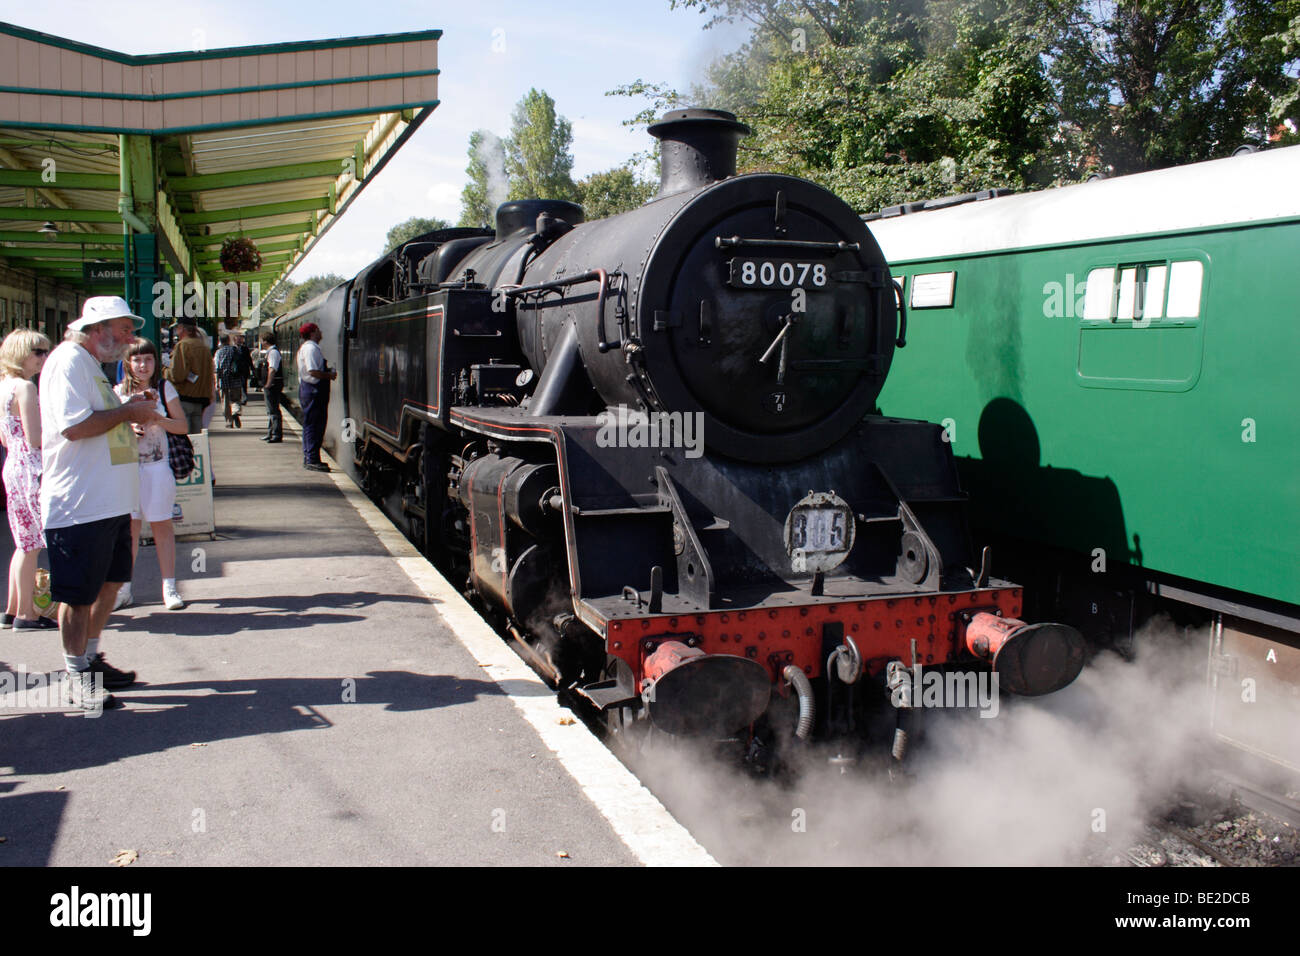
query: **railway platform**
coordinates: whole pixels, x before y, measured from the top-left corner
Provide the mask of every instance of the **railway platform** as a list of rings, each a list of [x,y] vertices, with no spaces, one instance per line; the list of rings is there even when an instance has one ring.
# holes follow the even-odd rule
[[[217,536],[179,542],[176,576],[186,609],[165,611],[154,549],[142,548],[135,577],[135,606],[113,613],[100,647],[115,666],[139,671],[139,684],[116,693],[125,706],[90,719],[56,704],[33,709],[11,695],[0,699],[0,865],[106,866],[126,850],[132,865],[561,865],[709,864],[713,860],[532,673],[343,475],[304,471],[295,425],[287,416],[284,444],[263,444],[265,418],[251,404],[241,430],[211,429]],[[54,672],[63,667],[57,631],[0,631],[0,670],[15,674]],[[12,544],[6,531],[1,559],[6,566]]]

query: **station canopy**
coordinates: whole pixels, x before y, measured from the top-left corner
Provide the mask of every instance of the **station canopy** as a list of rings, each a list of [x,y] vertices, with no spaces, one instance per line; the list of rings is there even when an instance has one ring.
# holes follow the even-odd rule
[[[256,283],[262,296],[270,295],[437,105],[437,30],[155,55],[127,55],[0,22],[0,258],[10,266],[84,287],[88,295],[122,291],[137,309],[148,307],[155,282]],[[254,272],[226,273],[219,260],[223,240],[240,237],[254,241],[262,263]]]

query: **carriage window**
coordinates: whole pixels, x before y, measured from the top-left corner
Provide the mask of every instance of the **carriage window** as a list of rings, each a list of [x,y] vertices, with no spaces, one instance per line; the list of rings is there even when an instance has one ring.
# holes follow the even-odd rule
[[[1088,276],[1086,287],[1084,312],[1083,319],[1088,320],[1100,320],[1105,321],[1110,319],[1110,308],[1113,297],[1113,287],[1115,270],[1111,268],[1100,268],[1091,270]]]
[[[1145,321],[1160,318],[1163,312],[1167,267],[1163,264],[1121,266],[1116,313],[1116,319]]]
[[[1162,318],[1183,319],[1198,317],[1203,273],[1203,264],[1195,260],[1186,261],[1126,264],[1093,269],[1088,273],[1083,319],[1089,321],[1117,321],[1132,322],[1140,326]]]
[[[1168,318],[1198,318],[1203,274],[1203,264],[1199,261],[1173,262],[1170,267],[1169,290],[1167,313]]]

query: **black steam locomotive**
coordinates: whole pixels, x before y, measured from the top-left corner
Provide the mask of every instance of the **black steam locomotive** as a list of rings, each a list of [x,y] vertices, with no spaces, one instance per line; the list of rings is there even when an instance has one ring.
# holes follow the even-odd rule
[[[454,580],[464,580],[514,635],[538,669],[607,714],[612,727],[627,729],[646,719],[664,732],[742,739],[756,748],[793,737],[852,735],[897,744],[924,672],[996,672],[1001,689],[1032,696],[1064,687],[1083,667],[1083,642],[1069,627],[1021,622],[1022,593],[1015,584],[990,579],[987,552],[975,562],[951,450],[938,425],[871,414],[906,326],[887,264],[864,222],[840,199],[813,183],[777,174],[736,175],[736,143],[749,130],[727,112],[694,109],[669,112],[649,130],[663,145],[659,194],[637,210],[589,223],[574,203],[520,200],[499,207],[495,231],[446,229],[407,243],[275,325],[281,349],[291,356],[302,321],[320,325],[326,358],[341,371],[331,401],[326,448]]]

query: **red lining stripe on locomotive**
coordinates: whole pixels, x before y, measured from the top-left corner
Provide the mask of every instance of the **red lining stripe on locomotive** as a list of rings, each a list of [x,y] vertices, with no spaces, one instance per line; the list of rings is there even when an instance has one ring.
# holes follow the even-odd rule
[[[363,315],[359,317],[359,323],[368,323],[408,321],[421,317],[428,318],[443,310],[444,306],[438,305],[421,315],[418,309],[408,313],[403,313],[392,316],[377,316],[373,315],[369,316]]]
[[[507,587],[508,579],[506,540],[506,517],[503,505],[503,494],[504,478],[497,483],[497,499],[498,519],[500,526],[500,541],[502,565],[502,595],[509,610],[514,614],[514,609],[509,599],[509,592]]]

